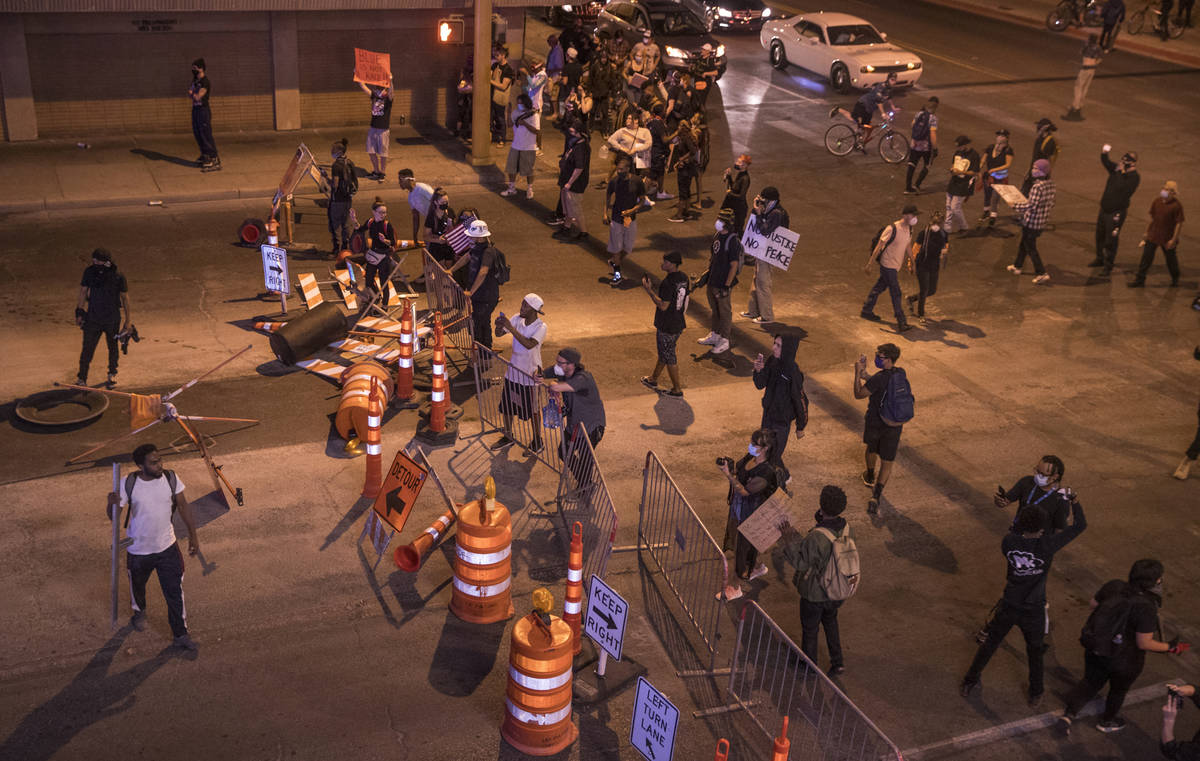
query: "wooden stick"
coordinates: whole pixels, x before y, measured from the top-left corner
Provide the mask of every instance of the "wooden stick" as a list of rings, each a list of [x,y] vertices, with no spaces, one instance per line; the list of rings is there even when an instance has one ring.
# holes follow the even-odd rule
[[[148,424],[137,429],[121,435],[96,446],[68,460],[67,463],[72,464],[88,455],[120,440],[126,438],[133,436],[163,421],[161,418],[155,420]]]
[[[133,397],[135,394],[106,389],[55,382],[53,385],[57,387],[73,389],[85,391],[94,391],[115,396],[126,397]]]
[[[193,421],[206,421],[229,422],[259,423],[262,420],[254,419],[248,419],[224,417],[198,416],[184,415],[178,415],[177,417],[184,420]]]
[[[181,386],[175,391],[162,397],[162,401],[167,402],[185,390],[193,386],[201,380],[232,361],[252,348],[252,343],[221,362],[208,371]]]

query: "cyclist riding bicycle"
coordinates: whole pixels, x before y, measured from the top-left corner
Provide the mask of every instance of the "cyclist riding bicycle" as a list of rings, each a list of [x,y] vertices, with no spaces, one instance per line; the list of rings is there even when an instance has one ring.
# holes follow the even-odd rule
[[[892,87],[897,80],[897,74],[889,73],[885,82],[875,84],[861,96],[855,104],[852,111],[848,112],[843,108],[835,107],[830,113],[831,118],[838,114],[854,121],[857,126],[857,132],[864,140],[870,135],[872,128],[871,122],[876,111],[880,114],[882,120],[886,122],[891,116],[891,112],[896,110],[891,101]]]

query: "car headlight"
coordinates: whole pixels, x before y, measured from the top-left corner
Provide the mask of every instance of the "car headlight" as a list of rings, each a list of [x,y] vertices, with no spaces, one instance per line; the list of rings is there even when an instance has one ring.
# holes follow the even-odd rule
[[[716,57],[720,58],[725,56],[726,50],[725,46],[723,44],[719,44],[716,49],[715,53]]]
[[[665,55],[670,58],[685,59],[685,61],[688,57],[686,52],[678,48],[670,46],[665,46]]]
[[[771,13],[771,9],[768,7],[763,9],[761,16],[762,18],[766,18],[770,17]]]
[[[922,64],[919,62],[911,62],[906,66],[911,70],[921,69]]]
[[[718,8],[717,11],[718,16],[724,18],[731,18],[733,14],[731,10],[724,8]]]
[[[875,71],[875,67],[871,65],[863,65],[860,70],[861,73],[870,73]]]

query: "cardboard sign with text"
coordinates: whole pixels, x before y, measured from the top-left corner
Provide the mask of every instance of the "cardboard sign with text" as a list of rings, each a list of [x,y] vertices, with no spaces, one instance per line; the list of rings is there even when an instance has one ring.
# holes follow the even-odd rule
[[[777,489],[754,513],[739,524],[738,531],[761,553],[766,553],[781,537],[780,525],[787,523],[797,526],[797,518],[792,509],[793,505],[789,495],[782,489]]]
[[[355,70],[354,81],[384,87],[388,86],[391,73],[390,62],[390,53],[381,53],[355,48]]]
[[[409,514],[419,495],[428,474],[428,470],[417,463],[402,450],[397,452],[394,460],[386,475],[380,492],[374,504],[374,509],[382,519],[397,531],[402,531]]]
[[[798,245],[799,234],[785,228],[777,228],[768,235],[758,232],[757,215],[751,215],[745,229],[742,240],[743,247],[746,254],[786,271],[789,267]]]

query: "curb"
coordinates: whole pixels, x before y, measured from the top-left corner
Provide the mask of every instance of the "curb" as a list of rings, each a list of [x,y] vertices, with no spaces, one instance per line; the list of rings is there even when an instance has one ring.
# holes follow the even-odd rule
[[[953,9],[984,17],[1005,21],[1027,27],[1049,31],[1046,27],[1043,18],[1030,16],[1011,11],[999,10],[993,7],[957,0],[923,0],[925,3]],[[1145,57],[1200,69],[1200,55],[1163,50],[1162,48],[1130,40],[1130,35],[1123,33],[1118,38],[1118,50],[1132,53]],[[1096,33],[1090,30],[1071,27],[1061,33],[1080,40],[1086,40],[1089,34]]]

